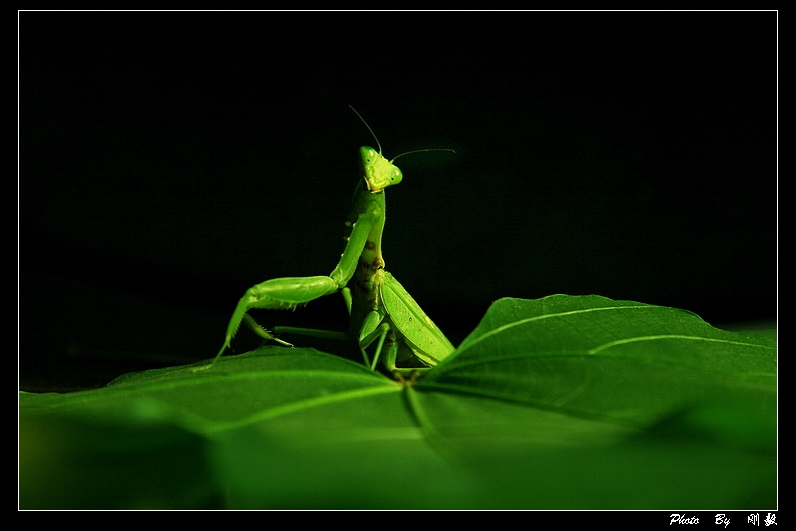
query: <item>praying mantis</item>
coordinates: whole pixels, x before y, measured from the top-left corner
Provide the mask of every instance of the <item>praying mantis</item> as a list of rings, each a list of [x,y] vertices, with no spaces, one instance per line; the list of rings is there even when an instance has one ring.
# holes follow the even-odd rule
[[[385,188],[401,183],[403,176],[401,170],[392,163],[398,157],[388,160],[382,156],[381,145],[370,127],[355,109],[351,107],[376,140],[378,151],[366,146],[359,149],[362,175],[356,186],[351,213],[346,224],[351,229],[345,248],[338,264],[328,276],[290,277],[267,280],[248,289],[237,305],[228,326],[223,346],[210,365],[214,364],[230,345],[241,325],[245,324],[259,336],[287,347],[293,346],[277,336],[286,333],[338,339],[355,339],[366,366],[375,371],[379,360],[390,373],[433,367],[449,356],[456,349],[392,274],[387,271],[382,253],[382,235],[385,224]],[[269,331],[258,324],[248,313],[251,309],[291,309],[341,290],[351,319],[348,332],[340,332],[278,326]],[[373,347],[372,359],[366,350]]]

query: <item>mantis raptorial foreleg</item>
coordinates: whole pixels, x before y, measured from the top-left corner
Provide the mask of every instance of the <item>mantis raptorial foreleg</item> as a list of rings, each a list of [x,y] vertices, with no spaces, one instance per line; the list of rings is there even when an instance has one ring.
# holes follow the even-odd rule
[[[361,147],[360,151],[363,181],[359,182],[355,192],[352,210],[347,223],[351,231],[341,259],[329,276],[295,277],[272,279],[249,288],[239,302],[229,323],[224,344],[210,366],[228,349],[242,322],[263,338],[292,346],[274,334],[291,333],[338,338],[351,338],[357,341],[366,365],[374,369],[380,358],[389,371],[398,370],[397,363],[406,361],[425,366],[434,366],[453,352],[453,346],[394,277],[386,271],[381,249],[382,234],[385,220],[385,187],[401,183],[402,172],[371,147]],[[342,289],[350,313],[351,327],[347,333],[276,327],[270,332],[261,327],[247,313],[252,309],[291,309]],[[372,363],[366,350],[376,343]]]
[[[244,322],[261,337],[274,340],[290,346],[290,344],[280,340],[258,325],[247,313],[250,309],[292,309],[323,296],[334,293],[345,287],[354,274],[360,254],[367,243],[367,238],[379,216],[378,206],[373,204],[373,208],[360,214],[352,225],[352,231],[340,261],[329,276],[299,277],[288,277],[269,280],[249,288],[239,302],[228,325],[225,342],[215,359],[231,346],[231,340],[236,334],[240,326]]]

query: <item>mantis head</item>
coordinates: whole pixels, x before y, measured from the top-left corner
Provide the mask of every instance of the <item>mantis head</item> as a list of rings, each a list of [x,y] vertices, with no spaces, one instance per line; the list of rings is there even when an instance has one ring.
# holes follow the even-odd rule
[[[369,191],[374,193],[379,192],[388,186],[400,183],[402,179],[402,173],[400,169],[393,164],[393,161],[402,156],[413,153],[432,151],[449,151],[455,153],[453,149],[425,149],[410,151],[397,156],[391,160],[387,160],[382,156],[380,144],[375,134],[367,123],[355,109],[349,105],[349,106],[365,125],[371,133],[379,148],[379,152],[368,146],[360,147],[360,152],[364,176],[365,181]]]
[[[402,174],[401,170],[386,159],[380,153],[370,147],[360,147],[360,151],[364,177],[369,191],[373,192],[377,192],[382,190],[388,186],[400,183],[402,179]]]

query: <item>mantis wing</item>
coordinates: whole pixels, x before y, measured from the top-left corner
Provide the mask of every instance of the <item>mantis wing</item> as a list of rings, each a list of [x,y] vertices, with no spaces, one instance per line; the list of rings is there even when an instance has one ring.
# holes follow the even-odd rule
[[[382,302],[395,328],[404,339],[416,356],[429,366],[435,366],[451,354],[456,349],[397,280],[386,270],[383,274],[381,294]]]

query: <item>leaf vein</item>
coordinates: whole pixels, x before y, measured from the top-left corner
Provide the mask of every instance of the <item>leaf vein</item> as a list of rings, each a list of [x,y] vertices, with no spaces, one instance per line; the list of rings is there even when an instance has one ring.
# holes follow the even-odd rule
[[[581,309],[564,312],[560,312],[536,316],[511,322],[491,330],[468,342],[464,347],[457,350],[457,356],[480,342],[492,336],[503,332],[514,327],[532,322],[550,318],[601,311],[623,310],[632,308],[639,309],[659,309],[659,306],[645,305],[637,305],[635,306],[617,306]]]

